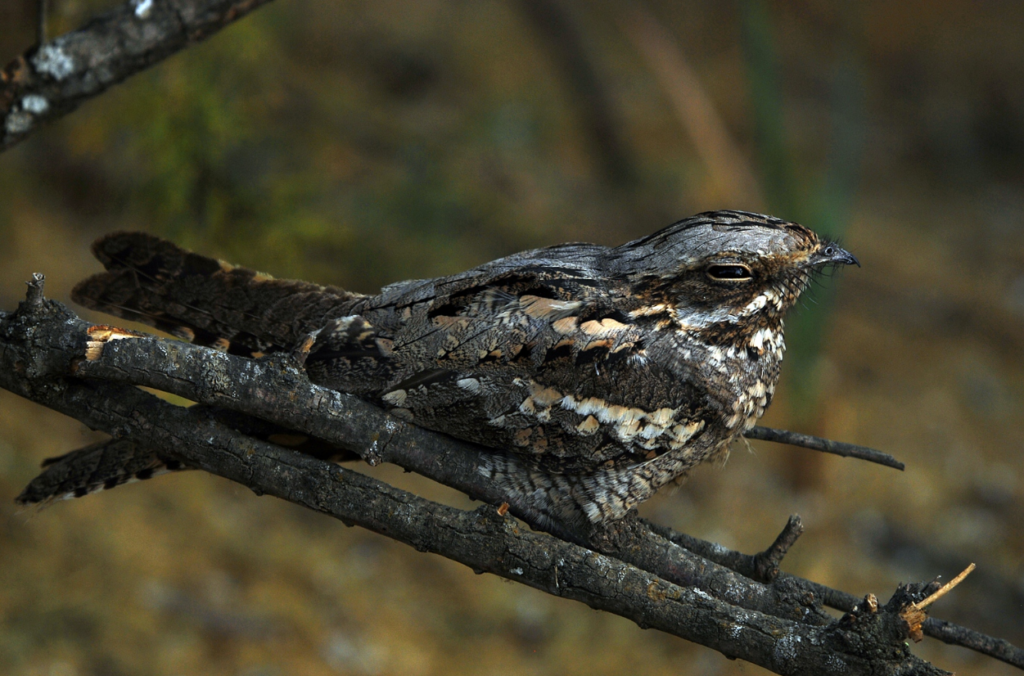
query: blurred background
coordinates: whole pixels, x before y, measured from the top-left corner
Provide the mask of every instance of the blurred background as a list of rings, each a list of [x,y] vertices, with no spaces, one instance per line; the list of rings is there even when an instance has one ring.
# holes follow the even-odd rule
[[[518,0],[280,0],[109,92],[0,157],[0,308],[14,309],[33,270],[47,274],[47,295],[65,301],[74,282],[98,269],[87,250],[94,237],[115,229],[145,229],[202,252],[273,273],[370,292],[394,280],[452,273],[514,251],[572,240],[619,244],[699,211],[722,207],[763,210],[839,237],[864,263],[823,282],[788,322],[784,383],[765,423],[888,450],[907,463],[907,472],[760,442],[737,445],[726,468],[701,468],[684,487],[663,491],[641,511],[661,523],[748,553],[767,547],[791,513],[800,513],[808,529],[782,568],[856,594],[889,595],[899,581],[950,578],[973,560],[980,570],[934,608],[936,615],[1024,644],[1024,484],[1020,428],[1024,400],[1024,3],[1007,0],[713,2]],[[764,672],[709,650],[411,549],[210,476],[188,472],[37,510],[16,510],[12,500],[45,459],[97,438],[79,424],[0,391],[0,673],[29,676],[376,674],[731,674]],[[35,0],[6,0],[0,4],[0,61],[7,62],[34,44]],[[1020,673],[993,661],[928,639],[913,651],[960,675]],[[51,0],[51,35],[74,29],[113,0]],[[433,499],[467,507],[468,501],[447,489],[384,466],[374,474]]]

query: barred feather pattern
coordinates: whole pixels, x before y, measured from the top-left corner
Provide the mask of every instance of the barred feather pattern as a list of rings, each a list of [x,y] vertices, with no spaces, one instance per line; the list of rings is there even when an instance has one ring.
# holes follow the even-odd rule
[[[45,503],[79,497],[132,482],[147,480],[160,475],[189,468],[175,458],[157,454],[129,439],[113,439],[94,444],[44,461],[42,473],[30,482],[16,499],[16,504],[25,505]]]

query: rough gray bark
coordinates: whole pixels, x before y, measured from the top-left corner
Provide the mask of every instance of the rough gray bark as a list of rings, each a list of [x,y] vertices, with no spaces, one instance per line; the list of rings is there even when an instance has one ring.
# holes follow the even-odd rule
[[[749,571],[739,572],[696,555],[633,518],[610,532],[588,534],[590,548],[530,531],[492,507],[504,500],[476,477],[474,460],[480,449],[397,421],[362,401],[311,385],[299,368],[285,360],[249,360],[178,342],[145,336],[99,341],[106,333],[79,319],[61,304],[41,298],[41,279],[30,285],[30,295],[15,314],[0,316],[0,386],[123,439],[134,440],[200,468],[246,485],[259,494],[271,494],[460,562],[478,571],[485,571],[628,618],[784,674],[856,673],[873,674],[945,674],[910,654],[906,642],[910,630],[900,611],[927,591],[914,587],[900,590],[886,607],[862,603],[837,622],[821,611],[822,589],[806,581],[772,572],[797,530],[792,525]],[[248,436],[216,414],[211,405],[282,425],[332,442],[374,461],[393,461],[492,502],[470,513],[432,503],[336,465]],[[208,404],[189,408],[177,407],[138,389],[136,384],[156,387]],[[528,519],[528,508],[516,507]]]
[[[270,0],[132,0],[106,13],[97,16],[79,29],[33,48],[7,65],[0,73],[0,151],[5,150],[31,135],[44,122],[56,119],[72,111],[84,101],[184,48],[202,40]]]

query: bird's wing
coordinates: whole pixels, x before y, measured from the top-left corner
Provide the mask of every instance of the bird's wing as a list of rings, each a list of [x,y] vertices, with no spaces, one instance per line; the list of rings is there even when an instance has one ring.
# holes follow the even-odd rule
[[[683,378],[674,383],[644,357],[648,331],[628,313],[629,302],[586,259],[598,247],[573,245],[537,252],[530,252],[452,277],[413,283],[367,301],[358,308],[367,334],[381,351],[380,359],[363,355],[353,360],[328,348],[331,332],[315,346],[306,363],[312,379],[327,386],[353,391],[381,403],[395,414],[417,424],[475,442],[532,457],[548,469],[591,468],[612,459],[636,460],[685,443],[701,425],[688,412],[687,400],[696,398]],[[351,328],[338,325],[340,331],[352,336]]]

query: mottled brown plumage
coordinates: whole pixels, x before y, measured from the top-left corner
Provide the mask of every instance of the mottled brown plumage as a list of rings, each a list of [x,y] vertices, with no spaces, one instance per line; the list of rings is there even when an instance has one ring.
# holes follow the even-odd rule
[[[117,233],[98,240],[93,250],[108,270],[80,283],[72,297],[85,306],[149,324],[197,342],[246,355],[291,348],[312,333],[316,337],[305,363],[312,381],[368,399],[402,419],[495,449],[484,473],[512,495],[528,496],[547,517],[565,523],[616,519],[697,464],[726,454],[731,442],[754,424],[772,399],[783,353],[782,318],[814,273],[824,266],[857,262],[850,254],[797,224],[750,213],[725,211],[699,214],[642,239],[612,248],[577,242],[516,254],[449,277],[395,283],[372,296],[301,282],[282,280],[183,251],[171,243],[140,233]]]

